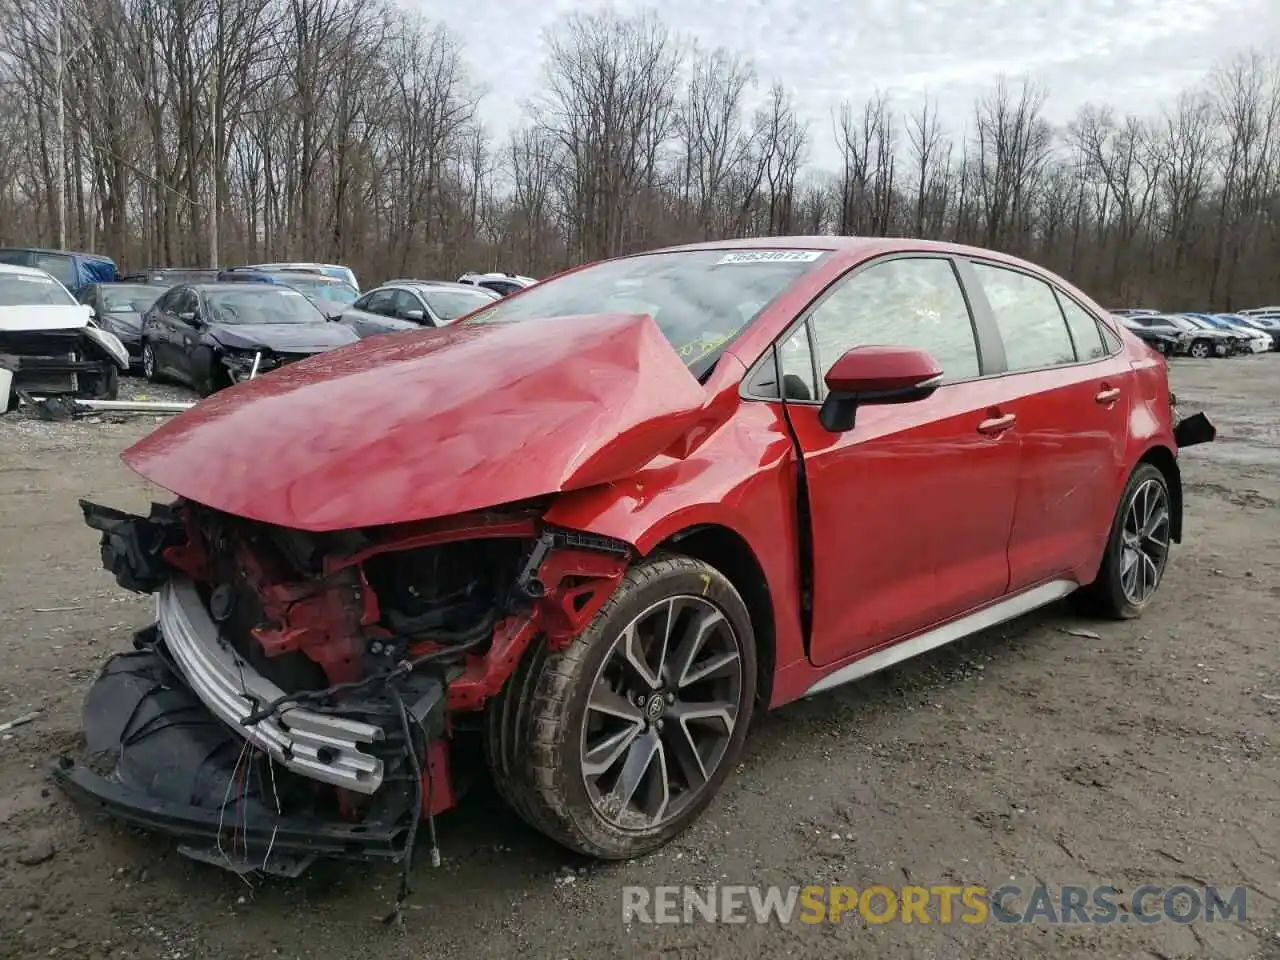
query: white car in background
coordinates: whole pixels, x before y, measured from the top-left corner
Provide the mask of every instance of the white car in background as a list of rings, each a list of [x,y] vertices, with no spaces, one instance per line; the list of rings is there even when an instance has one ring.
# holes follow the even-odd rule
[[[466,273],[459,278],[457,282],[481,287],[492,291],[504,297],[533,285],[538,282],[535,278],[502,272],[490,272],[488,273]]]
[[[1214,319],[1226,324],[1233,330],[1249,337],[1249,348],[1252,353],[1268,352],[1273,349],[1274,341],[1270,334],[1248,322],[1249,318],[1236,314],[1215,314]]]
[[[64,394],[91,399],[116,399],[119,374],[128,369],[129,355],[123,343],[112,333],[98,327],[92,320],[93,307],[78,302],[62,283],[44,270],[0,263],[0,412],[8,408],[12,396],[18,389],[37,396]]]

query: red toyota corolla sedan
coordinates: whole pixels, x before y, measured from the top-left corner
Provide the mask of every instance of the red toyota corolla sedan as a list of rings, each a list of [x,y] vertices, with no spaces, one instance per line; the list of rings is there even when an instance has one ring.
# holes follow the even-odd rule
[[[182,838],[184,854],[235,868],[294,874],[318,856],[407,860],[420,822],[459,802],[473,770],[483,764],[518,815],[565,846],[602,858],[634,857],[669,841],[701,812],[735,764],[753,713],[842,684],[1075,593],[1103,615],[1134,617],[1151,602],[1183,524],[1177,447],[1214,438],[1202,414],[1177,423],[1164,360],[1072,285],[1030,264],[985,250],[911,240],[814,237],[700,244],[597,263],[555,277],[443,329],[378,337],[283,368],[215,395],[127,450],[124,462],[178,499],[142,518],[83,502],[86,522],[102,532],[103,563],[126,588],[156,594],[157,620],[106,666],[84,704],[88,763],[64,756],[53,774],[69,793],[126,819]]]

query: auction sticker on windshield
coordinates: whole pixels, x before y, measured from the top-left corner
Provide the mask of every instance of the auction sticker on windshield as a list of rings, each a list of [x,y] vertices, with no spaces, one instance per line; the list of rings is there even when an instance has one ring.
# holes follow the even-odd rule
[[[823,251],[799,250],[753,251],[737,251],[729,253],[717,261],[715,265],[739,264],[767,262],[812,262],[816,260],[822,255]]]

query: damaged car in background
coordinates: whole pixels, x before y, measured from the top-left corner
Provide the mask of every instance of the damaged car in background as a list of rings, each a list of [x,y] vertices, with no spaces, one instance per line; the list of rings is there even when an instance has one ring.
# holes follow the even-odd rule
[[[17,391],[36,396],[64,395],[87,399],[116,399],[120,372],[128,369],[129,353],[116,335],[95,325],[92,308],[77,302],[68,290],[50,274],[35,268],[0,264],[0,411],[7,409]]]
[[[304,294],[282,284],[235,281],[178,285],[165,292],[143,316],[140,335],[142,371],[149,381],[174,380],[187,384],[203,396],[312,355],[357,341],[356,335],[346,327],[329,321]]]
[[[915,240],[826,237],[705,244],[625,257],[569,271],[445,327],[369,338],[223,390],[126,450],[125,464],[176,498],[140,516],[82,501],[85,522],[101,533],[101,560],[123,588],[154,595],[157,619],[106,664],[84,702],[86,757],[61,757],[53,778],[86,806],[178,838],[183,854],[238,871],[297,874],[318,856],[399,862],[406,877],[421,821],[436,861],[436,816],[459,803],[479,767],[522,819],[566,847],[602,859],[632,858],[662,846],[698,817],[737,762],[753,713],[828,689],[1071,595],[1100,616],[1136,617],[1152,602],[1184,526],[1178,448],[1215,437],[1202,413],[1176,420],[1165,363],[1072,285],[1030,264],[991,251]]]

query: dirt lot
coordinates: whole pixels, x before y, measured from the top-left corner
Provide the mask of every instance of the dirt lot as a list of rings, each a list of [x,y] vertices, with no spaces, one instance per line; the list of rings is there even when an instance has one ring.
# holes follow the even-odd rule
[[[52,756],[77,744],[80,701],[99,664],[148,621],[149,603],[120,591],[99,567],[95,534],[82,524],[75,499],[85,494],[133,509],[145,507],[149,491],[116,460],[120,449],[155,425],[150,419],[61,425],[0,417],[0,722],[40,708],[41,715],[0,739],[0,957],[564,957],[875,956],[916,957],[1280,957],[1280,643],[1280,354],[1226,361],[1175,361],[1174,386],[1188,409],[1205,408],[1221,429],[1220,442],[1186,451],[1187,529],[1156,606],[1136,623],[1085,623],[1059,607],[769,716],[749,743],[747,760],[706,816],[672,847],[639,862],[604,867],[576,861],[527,830],[487,792],[439,821],[445,865],[434,871],[419,847],[414,894],[403,927],[381,925],[397,885],[393,869],[319,868],[300,881],[254,884],[178,857],[164,841],[81,818],[42,778]],[[979,883],[995,886],[1013,876],[1021,882],[1112,884],[1128,893],[1141,884],[1248,886],[1248,921],[1144,926],[860,926],[622,926],[620,889],[626,883]]]

